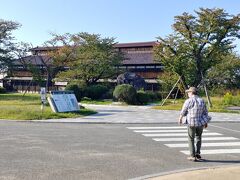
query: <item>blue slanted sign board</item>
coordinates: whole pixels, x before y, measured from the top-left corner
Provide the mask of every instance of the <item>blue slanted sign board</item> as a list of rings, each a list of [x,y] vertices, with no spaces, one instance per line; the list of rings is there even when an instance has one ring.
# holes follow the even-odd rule
[[[54,112],[64,112],[79,111],[80,109],[80,108],[77,101],[75,94],[71,91],[51,91],[51,96],[48,100],[51,107]]]

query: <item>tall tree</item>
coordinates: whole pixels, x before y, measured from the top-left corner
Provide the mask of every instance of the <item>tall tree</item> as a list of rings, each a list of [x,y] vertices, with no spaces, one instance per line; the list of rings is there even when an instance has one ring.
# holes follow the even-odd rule
[[[59,70],[58,67],[54,66],[52,63],[52,58],[46,54],[37,54],[31,55],[30,51],[34,49],[31,44],[22,42],[16,44],[14,49],[13,52],[14,53],[16,58],[15,57],[14,63],[22,65],[23,69],[24,70],[30,72],[33,78],[31,82],[29,82],[29,86],[30,86],[32,82],[36,82],[40,87],[46,87],[47,91],[49,91],[49,86],[51,85],[52,81],[56,74]]]
[[[69,82],[74,81],[83,81],[88,85],[96,83],[100,79],[112,78],[117,72],[115,67],[121,63],[123,59],[122,53],[118,51],[114,48],[115,43],[113,38],[101,38],[99,34],[80,33],[76,34],[52,35],[55,37],[46,43],[56,47],[55,51],[50,51],[49,56],[53,58],[55,66],[56,65],[65,67],[65,71],[61,71],[57,76],[58,79]]]
[[[172,27],[173,27],[174,33],[165,38],[158,37],[160,43],[154,48],[155,58],[163,63],[167,71],[174,72],[181,77],[185,85],[198,86],[209,69],[219,63],[221,63],[221,56],[231,52],[234,47],[233,42],[236,38],[240,38],[240,15],[230,15],[222,9],[214,8],[215,9],[200,8],[200,10],[195,12],[196,16],[184,12],[181,16],[175,16],[175,22]]]
[[[32,81],[37,82],[40,87],[44,86],[44,78],[45,80],[44,74],[45,68],[43,63],[42,62],[44,58],[43,56],[30,55],[30,52],[33,47],[32,44],[23,42],[21,42],[16,44],[14,49],[13,52],[14,53],[16,58],[15,57],[14,63],[22,65],[23,69],[31,73],[31,74],[33,78],[31,82],[30,81],[28,86],[30,86],[32,82]],[[39,67],[40,66],[37,64],[41,64],[37,61],[41,61],[41,62],[43,65]],[[48,89],[48,87],[46,84],[46,88]]]
[[[0,19],[0,71],[6,71],[8,66],[9,67],[12,63],[13,56],[12,52],[14,48],[14,44],[13,42],[14,38],[12,35],[12,31],[18,29],[20,26],[20,24],[16,22],[3,20],[4,19]]]
[[[217,88],[221,87],[229,89],[238,88],[240,88],[240,56],[236,54],[232,53],[233,54],[229,54],[219,57],[221,59],[221,63],[220,63],[213,67],[208,71],[207,76],[209,86]]]

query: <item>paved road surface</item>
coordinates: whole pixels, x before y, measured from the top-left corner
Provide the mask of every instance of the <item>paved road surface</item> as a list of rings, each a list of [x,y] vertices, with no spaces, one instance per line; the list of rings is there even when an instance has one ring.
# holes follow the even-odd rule
[[[57,180],[102,179],[106,180],[119,179],[129,179],[157,173],[179,170],[184,169],[225,165],[232,165],[240,163],[239,143],[240,141],[240,124],[235,122],[231,123],[212,123],[204,134],[204,142],[203,153],[204,161],[195,163],[187,161],[185,132],[186,128],[180,128],[173,123],[147,124],[99,124],[65,123],[14,122],[7,121],[0,121],[0,179],[19,180],[41,180],[46,179]],[[212,140],[212,138],[223,138],[216,140]],[[169,139],[170,138],[175,138],[175,140]],[[176,138],[184,138],[181,140]]]

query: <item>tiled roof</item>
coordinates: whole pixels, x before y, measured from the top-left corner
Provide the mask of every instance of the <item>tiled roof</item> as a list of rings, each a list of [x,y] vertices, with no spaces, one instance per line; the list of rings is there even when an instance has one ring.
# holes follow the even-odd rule
[[[159,44],[158,43],[157,41],[151,41],[147,42],[143,42],[127,43],[119,43],[114,46],[117,48],[123,48],[125,59],[123,62],[123,64],[128,65],[133,64],[131,65],[138,64],[154,64],[157,62],[154,62],[153,57],[153,53],[151,48],[155,45]],[[32,62],[33,64],[40,65],[42,64],[41,59],[48,61],[49,59],[45,56],[41,55],[43,56],[33,56],[25,57],[28,59],[26,59],[29,63]],[[61,47],[59,46],[57,47],[38,47],[31,49],[34,51],[44,51],[56,49]],[[141,49],[134,50],[128,49],[131,48],[139,48]],[[50,61],[46,63],[53,63]],[[148,49],[143,49],[146,48]]]
[[[48,65],[52,64],[52,59],[48,58],[50,57],[44,56],[26,56],[28,57],[24,57],[23,60],[19,59],[14,61],[14,64],[17,65],[23,65],[22,61],[25,61],[23,62],[27,64],[38,65],[44,65],[45,62]]]
[[[125,61],[124,59],[123,64],[152,64],[157,62],[154,62],[153,57],[153,53],[149,52],[145,53],[139,53],[141,54],[137,53],[129,53],[125,54]]]
[[[125,61],[124,59],[123,64],[127,65],[142,64],[154,64],[157,62],[154,62],[153,58],[153,54],[151,52],[147,52],[145,53],[139,53],[141,54],[135,53],[126,53],[125,56]],[[44,65],[44,62],[48,65],[52,64],[52,60],[46,56],[28,56],[24,58],[24,62],[27,64],[38,65]],[[15,60],[14,63],[16,65],[23,65],[21,61],[21,60],[17,59],[19,60]]]
[[[154,47],[152,46],[157,45],[158,42],[156,41],[152,41],[148,42],[141,42],[127,43],[119,43],[115,45],[115,47],[120,48],[124,48],[125,46],[125,48],[129,47],[127,48],[136,47]]]
[[[34,51],[42,51],[53,50],[58,49],[62,46],[48,47],[38,47],[38,46],[29,50]]]
[[[156,41],[151,41],[147,42],[141,42],[125,43],[119,43],[115,44],[115,47],[118,48],[126,48],[141,47],[153,47],[153,46],[158,44],[158,42]],[[36,47],[31,49],[31,51],[44,51],[58,49],[62,46],[48,47],[37,47],[39,46]]]

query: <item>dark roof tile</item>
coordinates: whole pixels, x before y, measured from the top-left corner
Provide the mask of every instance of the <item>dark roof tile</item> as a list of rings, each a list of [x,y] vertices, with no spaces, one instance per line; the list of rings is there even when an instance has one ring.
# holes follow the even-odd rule
[[[127,48],[142,47],[153,47],[153,46],[158,44],[158,42],[156,41],[151,41],[147,42],[141,42],[125,43],[119,43],[115,44],[115,47],[118,48]],[[31,49],[31,51],[44,51],[58,49],[62,46],[48,47],[37,47],[39,46],[36,47]]]
[[[17,65],[23,65],[23,63],[35,65],[44,65],[46,63],[48,65],[52,64],[52,59],[46,56],[28,56],[26,57],[22,58],[24,59],[18,59],[14,61],[14,64]]]

